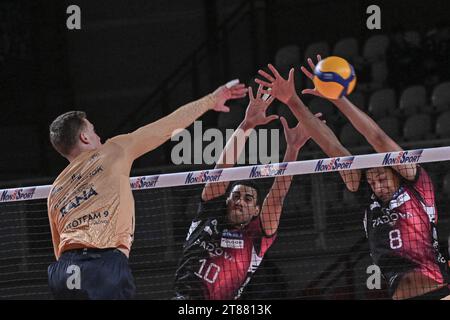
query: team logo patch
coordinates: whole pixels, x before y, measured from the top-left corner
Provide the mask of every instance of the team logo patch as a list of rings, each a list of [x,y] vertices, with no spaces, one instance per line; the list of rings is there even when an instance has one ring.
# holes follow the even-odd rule
[[[241,249],[244,247],[244,243],[243,236],[241,232],[232,231],[225,229],[222,234],[221,243],[221,247],[226,248]]]
[[[223,237],[222,236],[221,243],[221,247],[223,248],[242,249],[243,249],[244,245],[244,240],[240,239],[227,238]]]

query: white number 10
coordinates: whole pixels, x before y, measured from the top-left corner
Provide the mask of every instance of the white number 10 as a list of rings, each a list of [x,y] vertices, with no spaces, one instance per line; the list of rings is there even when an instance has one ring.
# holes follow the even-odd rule
[[[216,280],[221,269],[219,266],[211,262],[206,270],[204,272],[206,261],[207,263],[206,259],[203,259],[199,261],[202,263],[198,272],[195,272],[196,275],[210,283],[214,283]]]

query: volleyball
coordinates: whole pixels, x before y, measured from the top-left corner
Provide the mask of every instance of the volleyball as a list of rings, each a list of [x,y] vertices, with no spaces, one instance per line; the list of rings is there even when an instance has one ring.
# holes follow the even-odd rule
[[[318,62],[314,70],[314,76],[313,80],[316,90],[328,99],[337,99],[349,95],[354,89],[356,82],[356,77],[353,66],[344,59],[336,56],[331,56]]]

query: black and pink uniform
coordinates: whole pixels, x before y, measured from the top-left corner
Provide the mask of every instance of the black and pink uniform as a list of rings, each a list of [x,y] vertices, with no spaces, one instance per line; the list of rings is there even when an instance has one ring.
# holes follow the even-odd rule
[[[412,271],[419,272],[438,283],[447,283],[447,262],[445,258],[439,251],[437,232],[436,228],[437,220],[437,212],[435,204],[434,188],[431,179],[423,168],[417,165],[417,172],[415,180],[411,182],[403,180],[401,185],[388,204],[383,204],[373,193],[371,205],[365,211],[364,225],[369,243],[371,255],[374,263],[379,266],[383,275],[387,279],[390,295],[394,293],[403,275]]]
[[[235,229],[226,224],[226,197],[222,196],[206,202],[201,201],[197,217],[193,220],[184,246],[183,255],[176,273],[175,284],[176,299],[194,299],[223,300],[238,299],[260,264],[265,254],[277,236],[266,237],[262,229],[259,216],[254,219],[242,229]]]

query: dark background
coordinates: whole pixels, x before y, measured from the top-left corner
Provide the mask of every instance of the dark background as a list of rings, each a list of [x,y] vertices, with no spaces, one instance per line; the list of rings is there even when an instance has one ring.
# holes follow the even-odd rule
[[[76,1],[1,1],[0,5],[0,93],[2,152],[0,160],[0,186],[14,185],[11,180],[45,178],[42,182],[50,182],[68,163],[52,150],[48,138],[48,126],[57,115],[70,110],[85,110],[104,140],[119,133],[128,132],[171,112],[181,105],[210,92],[233,77],[252,85],[256,70],[270,62],[274,63],[277,50],[285,46],[296,45],[299,50],[296,67],[305,63],[303,54],[309,44],[326,40],[331,50],[338,39],[353,37],[358,40],[360,55],[365,41],[371,36],[378,34],[392,35],[399,30],[419,32],[423,37],[438,24],[448,20],[448,10],[444,9],[445,1],[378,1],[382,14],[382,30],[370,30],[366,28],[366,8],[372,2],[347,0],[337,1],[274,1],[202,0],[179,1]],[[147,168],[146,173],[170,165],[170,142],[136,161],[134,168]],[[71,3],[81,7],[82,30],[66,30],[66,9]],[[211,112],[203,117],[205,127],[218,127],[233,123],[231,115],[221,122],[218,115]],[[357,88],[363,88],[363,82],[370,78],[369,72],[355,63],[359,80]],[[391,72],[382,87],[390,86],[389,79],[399,77],[398,72]],[[297,73],[299,88],[308,85],[300,73]],[[423,75],[416,64],[410,64],[413,73]],[[390,64],[395,64],[398,57],[393,57]],[[417,81],[426,82],[421,76]],[[448,61],[443,67],[447,71]]]
[[[444,129],[450,104],[437,104],[435,87],[449,80],[449,51],[448,12],[445,1],[371,1],[271,0],[249,1],[227,0],[152,1],[138,0],[123,1],[1,0],[0,5],[0,135],[2,144],[0,162],[0,188],[50,183],[67,164],[52,148],[48,140],[48,126],[55,117],[64,112],[76,109],[86,111],[103,140],[130,131],[170,113],[179,106],[213,91],[216,87],[236,77],[251,86],[258,69],[272,61],[284,72],[291,66],[296,66],[298,90],[312,85],[300,74],[299,65],[306,63],[305,56],[317,52],[309,46],[318,42],[322,56],[332,55],[336,43],[351,36],[357,43],[357,54],[348,58],[355,67],[358,80],[356,92],[350,96],[362,109],[367,111],[405,148],[420,148],[449,145],[450,133]],[[297,177],[287,200],[280,228],[280,236],[255,277],[248,298],[386,298],[384,291],[368,292],[365,288],[365,269],[370,263],[361,222],[363,192],[355,197],[344,191],[336,174]],[[170,285],[185,233],[194,213],[200,188],[177,188],[135,192],[137,227],[131,262],[138,284],[139,298],[165,299],[171,296]],[[49,298],[46,283],[46,266],[53,260],[45,203],[38,201],[0,206],[3,224],[0,230],[0,298]],[[312,109],[325,112],[328,123],[348,148],[356,154],[374,152],[327,103],[304,97]],[[446,162],[426,165],[436,184],[442,244],[445,248],[449,227],[450,167]],[[192,170],[207,166],[172,166],[169,156],[173,143],[169,142],[135,162],[132,175]],[[225,116],[210,112],[202,117],[204,127],[235,128],[241,120],[247,103],[246,99],[230,104],[234,110]],[[388,36],[390,43],[382,56],[372,60],[363,52],[366,41],[376,35]],[[408,110],[402,107],[404,89],[420,84],[424,101]],[[81,8],[82,30],[66,30],[66,7],[75,3]],[[376,3],[381,9],[382,30],[368,30],[366,7]],[[302,151],[300,159],[325,157],[312,141]],[[284,106],[274,102],[271,110],[286,116],[294,123]],[[382,89],[381,105],[374,102],[374,94]],[[273,123],[268,128],[280,128],[279,124]],[[270,181],[261,183],[267,190]],[[416,42],[407,40],[412,33]]]

